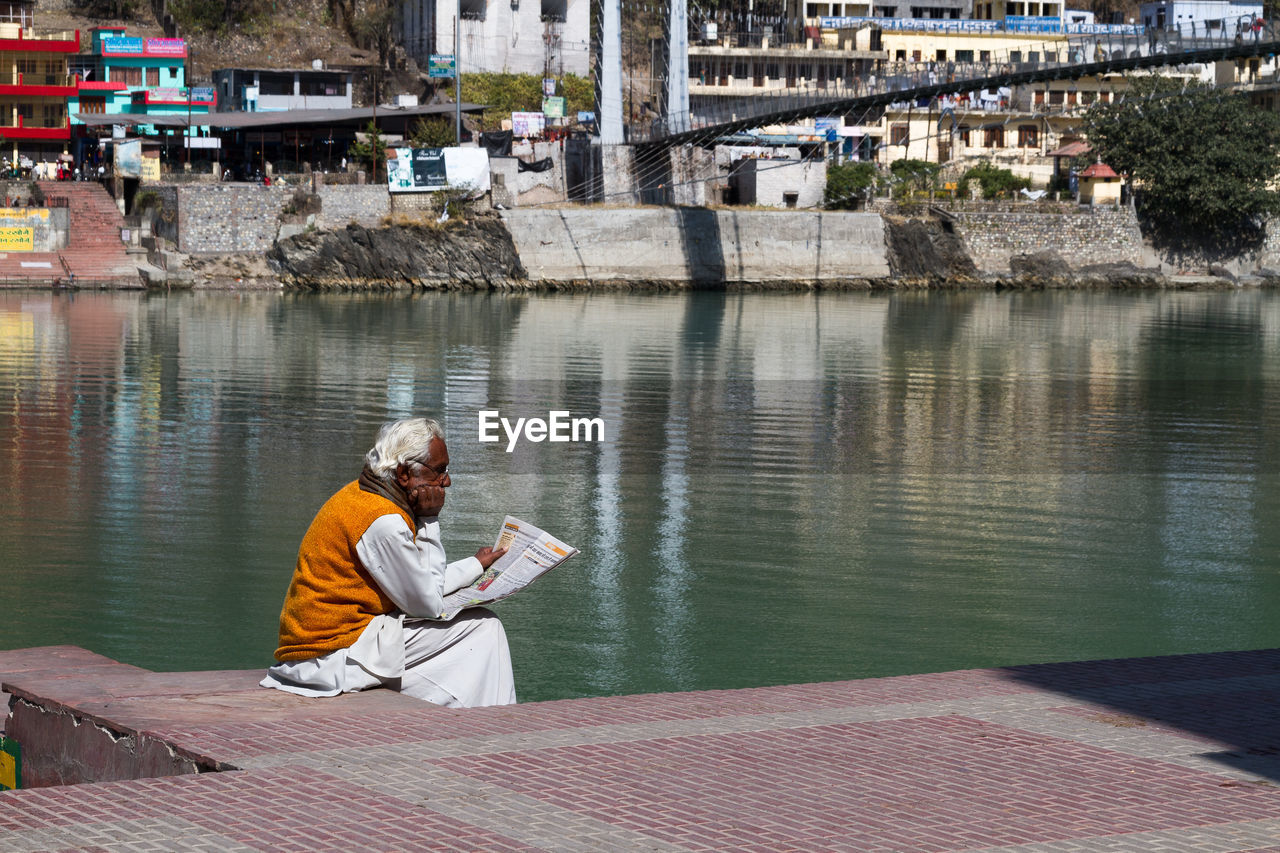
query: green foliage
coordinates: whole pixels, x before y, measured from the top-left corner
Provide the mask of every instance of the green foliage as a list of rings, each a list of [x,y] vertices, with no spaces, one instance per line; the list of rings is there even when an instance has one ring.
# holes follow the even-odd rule
[[[386,142],[372,121],[366,127],[363,132],[366,136],[366,141],[357,140],[351,143],[348,148],[348,157],[360,164],[369,166],[371,173],[371,182],[375,183],[385,178],[386,154]]]
[[[912,159],[902,159],[890,163],[890,171],[905,188],[907,192],[916,191],[926,191],[935,186],[938,173],[941,168],[941,164]]]
[[[409,131],[409,141],[414,148],[436,148],[452,146],[457,144],[455,120],[438,117],[418,119]]]
[[[124,20],[136,18],[142,11],[145,4],[140,0],[78,0],[73,4],[76,11],[93,18]]]
[[[1093,105],[1085,117],[1085,129],[1096,157],[1137,185],[1136,205],[1140,220],[1159,245],[1199,251],[1228,252],[1257,244],[1261,240],[1264,216],[1280,212],[1280,197],[1269,185],[1280,171],[1280,114],[1250,105],[1247,96],[1220,92],[1204,84],[1183,85],[1161,77],[1133,77],[1123,102]]]
[[[851,162],[829,166],[827,172],[827,181],[824,193],[824,207],[831,210],[840,209],[856,209],[859,201],[876,181],[877,170],[874,164],[869,162]]]
[[[273,9],[269,0],[169,0],[168,9],[183,32],[223,33],[232,28],[262,24]]]
[[[541,111],[543,99],[542,78],[538,75],[505,73],[467,73],[462,76],[462,101],[487,106],[481,117],[481,126],[486,129],[497,129],[503,119],[507,119],[515,111]],[[590,79],[566,73],[558,82],[557,94],[566,98],[566,115],[574,115],[578,111],[592,110],[594,102],[594,85]]]
[[[1022,189],[1030,186],[1030,180],[1016,175],[1010,170],[994,166],[990,163],[981,163],[966,171],[958,184],[957,193],[962,198],[969,198],[970,182],[977,181],[981,188],[983,199],[994,199],[1014,197]]]

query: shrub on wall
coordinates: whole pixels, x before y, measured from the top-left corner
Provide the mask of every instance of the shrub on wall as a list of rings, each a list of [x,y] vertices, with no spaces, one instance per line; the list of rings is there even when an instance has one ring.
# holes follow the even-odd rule
[[[858,208],[868,189],[874,185],[877,175],[875,164],[868,162],[852,162],[828,166],[826,186],[824,192],[824,207],[830,210],[843,209],[850,210]]]
[[[971,181],[979,182],[984,200],[1013,197],[1022,189],[1030,186],[1030,180],[1016,175],[1011,171],[988,163],[981,163],[967,170],[958,185],[958,192],[961,198],[969,197]]]

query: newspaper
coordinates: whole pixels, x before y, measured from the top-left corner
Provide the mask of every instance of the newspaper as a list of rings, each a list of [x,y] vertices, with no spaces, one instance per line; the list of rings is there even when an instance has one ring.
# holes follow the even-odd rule
[[[544,574],[578,553],[577,549],[536,527],[511,516],[506,516],[494,546],[495,550],[507,548],[507,552],[484,572],[475,582],[444,597],[444,619],[453,618],[461,609],[488,604],[505,598],[523,589]]]

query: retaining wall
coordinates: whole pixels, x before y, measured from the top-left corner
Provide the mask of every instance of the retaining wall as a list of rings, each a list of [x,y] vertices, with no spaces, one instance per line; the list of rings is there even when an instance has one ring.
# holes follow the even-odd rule
[[[872,213],[801,211],[776,212],[695,208],[571,208],[502,210],[502,218],[510,230],[521,261],[532,281],[663,281],[694,284],[726,282],[827,281],[886,278],[890,273],[882,217]]]
[[[317,220],[317,227],[342,228],[352,221],[367,227],[374,227],[380,224],[382,219],[390,213],[392,208],[389,191],[385,184],[337,185],[320,184],[314,189],[321,199],[321,210]]]
[[[1143,266],[1143,244],[1136,218],[1130,208],[1082,208],[1058,213],[985,211],[981,212],[951,211],[957,229],[962,237],[977,268],[983,272],[1008,273],[1010,257],[1053,249],[1073,267],[1126,261]]]
[[[274,244],[278,230],[280,212],[292,198],[295,188],[288,185],[218,184],[182,186],[176,187],[179,210],[179,251],[186,253],[243,252],[264,252]]]

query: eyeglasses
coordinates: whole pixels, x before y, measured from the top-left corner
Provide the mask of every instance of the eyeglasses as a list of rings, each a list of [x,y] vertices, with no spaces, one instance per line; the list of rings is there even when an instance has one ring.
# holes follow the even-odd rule
[[[440,482],[449,475],[448,465],[442,469],[438,469],[422,460],[413,460],[419,465],[429,472],[430,478],[430,482],[435,483]]]

